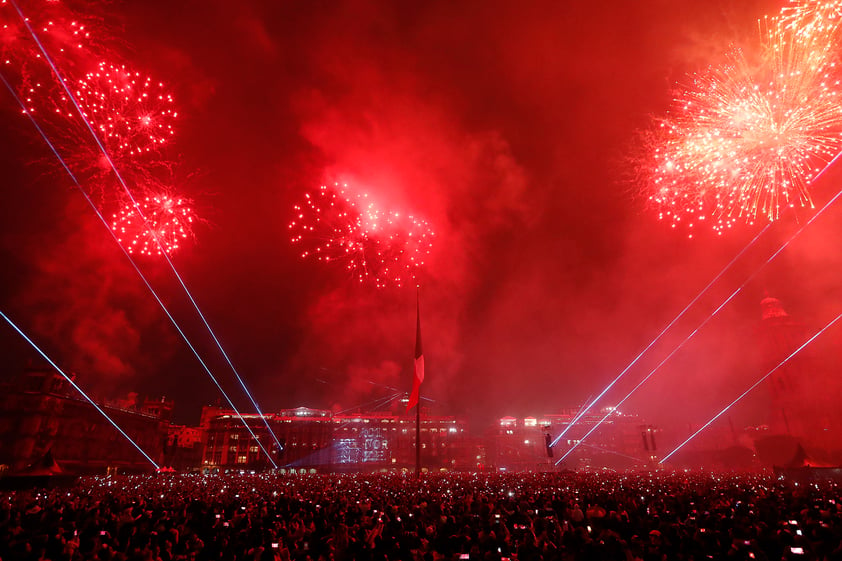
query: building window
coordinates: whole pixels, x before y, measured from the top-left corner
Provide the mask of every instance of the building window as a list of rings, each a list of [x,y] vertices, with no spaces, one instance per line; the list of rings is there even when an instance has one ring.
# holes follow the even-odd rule
[[[258,446],[251,446],[249,449],[250,452],[258,452],[259,449]]]
[[[235,446],[230,446],[229,448],[229,452],[234,453],[236,453],[237,449],[237,447]]]
[[[231,434],[230,437],[231,440],[238,440],[239,436],[239,435],[235,433],[236,434]]]
[[[237,463],[242,464],[248,463],[247,462],[247,456],[242,455],[237,457]]]

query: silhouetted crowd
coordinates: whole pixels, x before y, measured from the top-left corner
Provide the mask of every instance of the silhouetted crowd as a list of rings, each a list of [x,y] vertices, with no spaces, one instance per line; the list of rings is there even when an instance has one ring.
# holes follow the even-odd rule
[[[842,506],[836,484],[798,484],[769,476],[674,473],[430,474],[417,479],[412,475],[312,475],[244,472],[228,474],[158,475],[82,478],[72,488],[6,492],[0,505],[0,560],[36,560],[169,561],[173,560],[324,561],[377,560],[593,560],[842,559]]]

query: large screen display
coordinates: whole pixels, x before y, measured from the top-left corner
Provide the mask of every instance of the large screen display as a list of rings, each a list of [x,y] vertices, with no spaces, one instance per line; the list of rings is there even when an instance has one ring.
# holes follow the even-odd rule
[[[336,452],[336,463],[343,464],[355,464],[381,462],[389,462],[391,458],[389,443],[384,430],[379,428],[363,428],[355,438],[341,438],[337,440],[335,448]]]

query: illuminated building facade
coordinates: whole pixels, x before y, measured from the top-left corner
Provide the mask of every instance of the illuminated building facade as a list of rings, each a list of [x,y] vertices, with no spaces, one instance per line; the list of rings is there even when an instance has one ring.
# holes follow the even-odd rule
[[[804,391],[808,384],[805,357],[796,355],[772,373],[768,381],[771,400],[768,424],[772,433],[802,436],[804,432],[803,420],[811,413],[804,408]],[[768,372],[790,355],[806,338],[804,326],[792,319],[787,313],[778,299],[768,296],[761,301],[762,314],[761,327],[761,371]]]
[[[276,414],[261,415],[244,415],[242,419],[230,411],[217,411],[218,415],[207,418],[207,430],[202,465],[206,468],[233,468],[237,467],[262,468],[272,466],[265,453],[269,453],[276,464],[303,463],[309,466],[323,463],[323,458],[330,443],[332,424],[330,412],[302,407],[297,409],[283,410]],[[267,430],[268,423],[280,444],[280,448]]]
[[[574,449],[559,467],[571,469],[590,467],[606,467],[627,468],[651,464],[657,457],[657,431],[654,427],[642,425],[638,417],[612,410],[600,427],[582,441],[584,436],[609,413],[608,409],[583,415],[551,449],[547,447],[569,426],[579,411],[569,410],[561,413],[525,418],[503,417],[493,429],[489,439],[491,465],[499,470],[512,471],[539,471],[556,469],[556,462],[569,450]]]
[[[415,419],[411,416],[373,412],[335,415],[328,411],[302,407],[264,416],[250,415],[243,416],[257,440],[249,432],[239,418],[227,411],[210,420],[202,463],[204,468],[263,468],[270,464],[259,444],[269,452],[278,466],[287,469],[317,469],[325,471],[347,471],[413,468],[415,464]],[[474,465],[475,450],[466,438],[464,423],[453,417],[424,415],[421,422],[422,460],[425,469],[461,469]],[[280,451],[267,430],[264,418],[282,446]]]
[[[266,469],[274,464],[285,470],[316,470],[326,472],[415,469],[416,416],[404,414],[404,406],[398,399],[390,411],[362,411],[339,413],[303,407],[282,410],[271,414],[238,416],[218,406],[204,408],[197,428],[170,424],[171,400],[140,400],[135,393],[125,399],[100,405],[159,466],[180,469]],[[8,385],[0,394],[0,462],[14,471],[36,462],[48,452],[70,472],[150,471],[150,463],[89,404],[78,395],[61,376],[49,369],[30,369],[17,383]],[[489,470],[528,471],[556,469],[555,462],[602,417],[602,413],[585,415],[553,449],[553,459],[547,456],[547,438],[553,439],[571,423],[576,411],[518,419],[506,416],[491,431],[482,435],[470,435],[465,421],[452,416],[434,415],[424,408],[420,426],[422,466],[428,470]],[[561,468],[644,465],[649,454],[657,454],[655,434],[640,435],[649,430],[634,417],[615,413],[562,464]]]
[[[257,442],[263,445],[281,469],[316,469],[322,471],[375,471],[391,469],[415,469],[415,420],[413,416],[376,412],[333,414],[325,410],[298,408],[264,416],[284,449],[278,451],[261,417],[256,415],[243,416],[258,441],[254,439],[238,417],[226,411],[210,420],[202,465],[206,468],[241,468],[258,469],[267,467],[269,462]],[[480,438],[469,436],[465,422],[452,416],[421,415],[422,466],[427,469],[533,471],[556,469],[555,461],[604,416],[604,412],[585,415],[553,450],[555,458],[548,457],[547,443],[571,423],[576,411],[521,419],[505,416],[493,431]],[[564,462],[564,467],[572,468],[601,466],[630,467],[651,464],[657,454],[657,429],[640,423],[637,417],[616,412]]]
[[[90,403],[79,395],[61,375],[49,368],[30,368],[18,379],[4,387],[0,397],[0,462],[13,472],[37,463],[49,452],[62,468],[71,473],[104,473],[108,471],[149,471],[153,466]],[[146,400],[138,403],[137,394],[130,394],[128,399],[113,403],[98,404],[129,437],[157,463],[162,460],[172,402],[164,400]]]
[[[167,430],[167,439],[164,454],[164,466],[178,470],[189,470],[198,467],[201,463],[204,450],[204,432],[201,427],[192,427],[181,425],[168,425]]]
[[[769,403],[768,426],[759,427],[753,440],[755,448],[765,461],[781,465],[793,460],[797,452],[792,448],[796,442],[804,449],[813,461],[830,465],[838,465],[842,460],[842,415],[839,405],[839,393],[842,386],[836,373],[838,369],[838,347],[825,348],[823,356],[818,346],[823,340],[818,340],[802,349],[798,350],[809,338],[810,333],[806,326],[791,317],[778,299],[767,295],[761,302],[760,344],[761,348],[760,374],[771,372],[766,384],[769,391]]]
[[[416,432],[415,419],[411,416],[371,413],[367,414],[341,415],[334,416],[334,435],[332,461],[335,470],[354,469],[360,466],[375,469],[402,468],[413,469],[415,465],[415,450]],[[454,417],[423,415],[421,419],[421,451],[423,468],[432,469],[457,469],[470,462],[473,451],[466,437],[465,424]]]

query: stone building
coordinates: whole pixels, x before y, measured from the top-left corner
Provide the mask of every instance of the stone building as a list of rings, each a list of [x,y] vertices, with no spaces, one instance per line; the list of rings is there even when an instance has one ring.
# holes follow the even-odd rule
[[[150,471],[154,466],[102,414],[106,414],[156,463],[161,462],[172,405],[172,401],[160,400],[138,401],[136,394],[117,403],[98,403],[99,411],[77,392],[61,374],[48,367],[30,367],[18,378],[4,385],[0,394],[0,461],[12,473],[38,462],[49,452],[64,470],[73,473],[98,473],[132,471]]]

